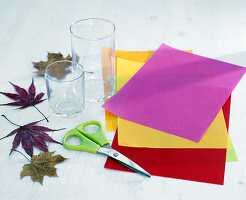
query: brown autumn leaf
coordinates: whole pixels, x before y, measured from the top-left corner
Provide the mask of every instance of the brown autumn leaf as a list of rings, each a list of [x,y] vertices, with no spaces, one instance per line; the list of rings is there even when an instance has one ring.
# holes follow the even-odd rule
[[[31,176],[32,181],[35,182],[39,182],[41,185],[43,182],[43,178],[44,176],[48,176],[53,177],[51,176],[57,177],[56,169],[54,166],[57,164],[62,162],[68,158],[65,158],[60,155],[50,156],[55,152],[43,152],[45,153],[40,153],[37,156],[33,155],[31,159],[31,163],[29,164],[25,164],[21,173],[20,176],[21,179],[26,176]]]
[[[41,76],[44,76],[44,71],[47,66],[48,65],[53,62],[63,60],[72,60],[72,58],[69,54],[67,57],[65,57],[60,53],[49,53],[48,51],[48,61],[33,62],[33,66],[39,71],[35,72],[36,73]],[[56,76],[58,79],[62,79],[67,73],[65,69],[67,67],[66,65],[62,66],[60,64],[58,68],[58,66],[53,69],[55,69],[53,73],[52,71],[51,74]]]

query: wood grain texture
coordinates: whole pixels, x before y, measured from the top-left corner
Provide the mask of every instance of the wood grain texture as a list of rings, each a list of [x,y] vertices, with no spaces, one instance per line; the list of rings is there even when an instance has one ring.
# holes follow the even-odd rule
[[[92,17],[107,18],[116,24],[116,49],[123,50],[155,50],[162,42],[180,49],[191,49],[198,54],[241,65],[246,67],[246,0],[231,0],[175,0],[171,1],[165,0],[89,0],[8,0],[0,0],[0,83],[0,90],[12,90],[6,81],[13,80],[18,83],[28,86],[35,70],[32,66],[32,62],[46,59],[47,51],[52,52],[60,51],[66,56],[70,51],[69,25],[78,19]],[[58,178],[45,177],[43,187],[38,183],[32,183],[30,178],[18,179],[23,165],[27,162],[24,157],[16,153],[8,157],[13,137],[0,141],[0,199],[20,200],[39,199],[98,199],[127,199],[140,200],[144,199],[187,200],[205,200],[209,199],[226,200],[239,200],[246,199],[246,91],[246,79],[243,78],[233,93],[232,97],[230,131],[231,138],[240,161],[235,163],[226,163],[225,185],[221,186],[159,177],[146,178],[136,174],[107,170],[103,168],[106,157],[82,152],[68,151],[61,146],[54,144],[49,144],[49,149],[70,159],[57,166]],[[93,119],[105,122],[104,111],[100,106],[87,102],[85,110],[82,115],[74,119],[60,120],[49,112],[47,101],[39,106],[50,118],[49,128],[60,128],[65,126],[68,130],[82,121]],[[8,107],[0,107],[0,112],[5,114],[14,121],[26,124],[30,119],[40,119],[39,114],[30,108],[23,110],[21,116],[19,111],[14,111]],[[11,124],[0,118],[1,129],[0,137],[5,135],[14,128]],[[53,133],[52,138],[61,141],[65,132]],[[40,90],[45,90],[43,81],[37,77]],[[106,132],[108,137],[112,142],[113,132]],[[4,97],[0,96],[0,102],[5,101]]]

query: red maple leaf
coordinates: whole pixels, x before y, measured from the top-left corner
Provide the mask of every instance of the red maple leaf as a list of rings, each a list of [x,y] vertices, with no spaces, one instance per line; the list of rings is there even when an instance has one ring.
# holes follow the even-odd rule
[[[45,118],[47,121],[48,123],[48,119],[47,118],[35,105],[42,102],[43,101],[47,99],[42,99],[44,95],[44,93],[42,92],[36,95],[36,88],[34,84],[34,80],[32,78],[32,82],[30,86],[29,85],[28,93],[25,89],[10,82],[10,84],[12,84],[17,94],[11,93],[0,92],[0,94],[2,94],[11,99],[15,101],[13,102],[12,102],[4,104],[0,104],[0,106],[4,106],[8,105],[11,106],[15,106],[19,107],[16,109],[23,109],[28,107],[31,106],[35,107]]]
[[[21,126],[12,122],[4,115],[1,115],[4,117],[11,123],[17,126],[19,126],[20,127],[14,130],[4,137],[0,139],[1,140],[5,138],[13,135],[16,134],[14,139],[12,148],[10,152],[10,154],[18,147],[21,142],[22,146],[28,155],[32,156],[33,152],[33,146],[35,146],[41,150],[45,152],[49,151],[45,142],[46,141],[53,142],[58,144],[62,144],[61,143],[55,140],[54,140],[47,134],[44,132],[64,130],[63,129],[65,128],[55,130],[42,126],[35,125],[39,122],[44,120],[45,119],[29,123],[25,125]]]

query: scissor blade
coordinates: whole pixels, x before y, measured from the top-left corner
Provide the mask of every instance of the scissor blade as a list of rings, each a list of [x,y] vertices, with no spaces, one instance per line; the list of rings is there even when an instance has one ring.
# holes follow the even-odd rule
[[[138,165],[128,158],[122,154],[117,151],[116,150],[102,147],[100,147],[97,152],[108,156],[112,158],[121,164],[141,174],[146,176],[151,177],[151,175],[146,171]]]

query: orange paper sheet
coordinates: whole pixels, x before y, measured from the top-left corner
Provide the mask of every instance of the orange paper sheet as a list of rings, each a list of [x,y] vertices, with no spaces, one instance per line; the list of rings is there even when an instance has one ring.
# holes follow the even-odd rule
[[[139,62],[145,62],[151,57],[154,52],[155,51],[122,51],[116,50],[115,53],[115,62],[116,78],[117,76],[117,59],[120,58],[126,59]],[[111,113],[106,110],[105,111],[106,129],[110,131],[116,131],[116,126],[117,128],[116,121],[116,117],[115,115]],[[189,51],[187,52],[192,52],[190,51]]]

